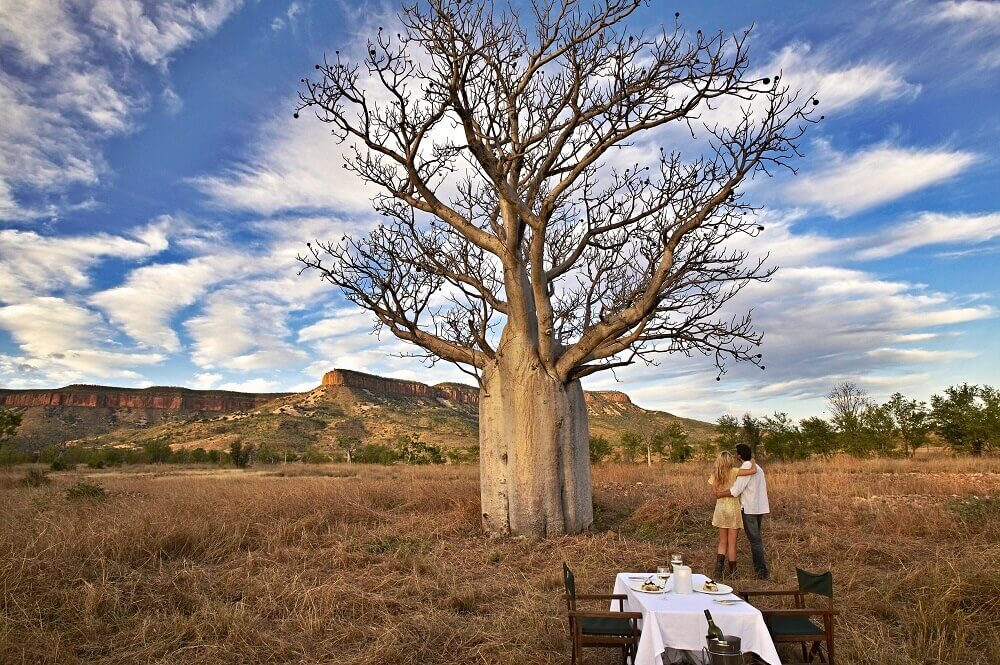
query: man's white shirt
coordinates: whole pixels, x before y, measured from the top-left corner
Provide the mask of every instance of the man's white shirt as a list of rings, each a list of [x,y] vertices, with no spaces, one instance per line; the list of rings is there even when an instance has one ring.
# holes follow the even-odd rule
[[[732,495],[739,498],[743,512],[747,514],[756,515],[769,513],[769,507],[765,476],[762,468],[758,464],[756,473],[748,476],[738,476],[730,491]],[[751,462],[747,461],[741,465],[741,469],[751,469]]]

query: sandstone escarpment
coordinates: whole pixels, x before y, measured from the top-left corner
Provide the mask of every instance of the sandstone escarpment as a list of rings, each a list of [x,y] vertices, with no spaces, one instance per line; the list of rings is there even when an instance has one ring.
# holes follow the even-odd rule
[[[141,389],[113,388],[98,386],[73,385],[53,390],[0,390],[0,407],[31,407],[50,406],[119,409],[149,409],[181,411],[214,412],[244,411],[256,408],[283,394],[257,394],[222,391],[199,391],[182,388],[160,387]]]
[[[585,400],[588,404],[597,401],[602,400],[618,404],[631,405],[632,403],[629,397],[626,393],[619,391],[594,391],[585,393]]]
[[[446,399],[460,403],[473,404],[478,403],[478,388],[452,383],[446,383],[434,386],[412,381],[381,377],[351,370],[336,369],[328,372],[322,377],[322,386],[341,386],[367,390],[380,394],[433,399]]]
[[[464,404],[479,404],[479,388],[459,383],[441,383],[433,386],[413,381],[382,377],[352,370],[336,369],[326,373],[322,379],[322,386],[342,386],[367,390],[375,393],[408,397],[433,398],[441,398]],[[601,402],[608,402],[618,405],[631,406],[632,402],[626,393],[618,391],[585,392],[586,403]]]

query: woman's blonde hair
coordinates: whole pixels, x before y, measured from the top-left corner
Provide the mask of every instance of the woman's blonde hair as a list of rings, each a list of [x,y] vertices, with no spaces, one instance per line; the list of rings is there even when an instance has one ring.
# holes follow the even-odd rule
[[[733,456],[729,451],[723,451],[718,454],[715,463],[712,478],[712,484],[717,489],[728,488],[730,481],[730,473],[735,466]]]

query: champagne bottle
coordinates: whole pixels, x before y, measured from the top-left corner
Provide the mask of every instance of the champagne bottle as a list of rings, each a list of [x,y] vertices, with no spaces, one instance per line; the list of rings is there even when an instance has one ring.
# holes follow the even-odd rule
[[[713,639],[718,640],[724,640],[724,633],[715,623],[711,615],[710,611],[706,609],[704,612],[708,622],[708,631],[706,637],[709,641]]]

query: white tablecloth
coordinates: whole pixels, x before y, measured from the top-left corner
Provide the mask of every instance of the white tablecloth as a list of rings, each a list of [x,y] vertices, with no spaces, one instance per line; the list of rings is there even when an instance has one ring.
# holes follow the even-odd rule
[[[780,660],[761,613],[758,609],[744,602],[729,605],[713,602],[717,599],[738,598],[734,595],[712,595],[695,592],[690,594],[677,594],[672,589],[673,578],[667,583],[668,593],[650,594],[633,591],[628,584],[628,576],[648,575],[645,573],[618,573],[613,593],[628,595],[624,610],[642,612],[642,631],[634,665],[664,665],[663,654],[665,649],[700,652],[706,645],[705,636],[709,628],[704,613],[705,608],[710,611],[715,622],[725,634],[739,636],[743,652],[753,652],[772,665],[780,665]],[[707,578],[703,575],[692,574],[694,588],[699,588]],[[612,601],[612,610],[618,610],[618,601]]]

